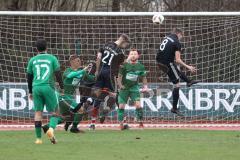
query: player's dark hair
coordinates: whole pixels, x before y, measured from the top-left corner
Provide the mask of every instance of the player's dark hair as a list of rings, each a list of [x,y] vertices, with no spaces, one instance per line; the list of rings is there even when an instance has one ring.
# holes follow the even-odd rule
[[[121,34],[120,37],[121,38],[126,42],[130,42],[129,43],[131,42],[130,37],[126,34]]]
[[[183,34],[183,30],[180,28],[174,28],[172,32],[172,33],[176,34],[180,34],[178,33]]]
[[[140,57],[141,53],[141,52],[135,48],[131,48],[129,52],[130,53],[132,51],[136,51]]]
[[[47,44],[46,40],[42,39],[38,39],[36,42],[36,47],[38,51],[38,52],[42,52],[46,50],[47,48]]]

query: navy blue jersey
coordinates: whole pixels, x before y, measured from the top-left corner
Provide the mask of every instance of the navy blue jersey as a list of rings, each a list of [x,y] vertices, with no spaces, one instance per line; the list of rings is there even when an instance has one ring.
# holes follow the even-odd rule
[[[113,42],[110,42],[106,44],[100,49],[100,51],[102,54],[101,63],[101,67],[104,68],[111,68],[111,72],[115,72],[115,70],[119,68],[120,65],[124,62],[124,58],[125,58],[123,50],[117,46],[117,44]]]
[[[175,52],[177,51],[181,51],[181,45],[176,34],[171,34],[167,36],[166,36],[160,45],[158,50],[156,59],[158,63],[169,64],[169,63],[173,63],[175,59]]]

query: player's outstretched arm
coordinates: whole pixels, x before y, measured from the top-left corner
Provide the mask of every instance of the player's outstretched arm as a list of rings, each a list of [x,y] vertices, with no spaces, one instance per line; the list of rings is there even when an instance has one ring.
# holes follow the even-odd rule
[[[188,65],[182,61],[181,57],[180,54],[181,56],[180,51],[176,51],[175,54],[176,63],[177,63],[183,66],[188,69],[193,73],[196,72],[196,68],[192,66]]]

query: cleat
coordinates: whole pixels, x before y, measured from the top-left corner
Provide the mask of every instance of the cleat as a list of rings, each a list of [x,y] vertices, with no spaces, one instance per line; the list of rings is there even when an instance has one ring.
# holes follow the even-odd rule
[[[91,124],[89,127],[89,130],[95,130],[95,124]]]
[[[46,134],[51,142],[52,144],[56,144],[57,143],[55,138],[54,135],[54,130],[51,128],[49,128],[47,132],[46,133]]]
[[[143,129],[144,127],[143,122],[139,122],[139,128]]]
[[[122,123],[121,122],[120,127],[119,125],[120,130],[124,130],[124,127]]]
[[[86,132],[75,127],[72,127],[70,130],[71,133],[84,133]]]
[[[36,139],[35,144],[42,144],[42,140],[40,139]]]
[[[48,125],[43,125],[45,126],[42,126],[43,131],[46,135],[47,130],[48,132],[49,126]]]
[[[120,130],[128,130],[129,128],[128,124],[120,124]]]
[[[202,81],[199,80],[191,80],[188,84],[187,82],[187,87],[191,87],[191,86],[200,82]]]
[[[64,130],[67,131],[68,131],[68,129],[72,122],[66,122],[64,126]]]
[[[173,109],[172,107],[171,112],[178,115],[179,116],[183,116],[183,114],[178,110],[180,109]]]

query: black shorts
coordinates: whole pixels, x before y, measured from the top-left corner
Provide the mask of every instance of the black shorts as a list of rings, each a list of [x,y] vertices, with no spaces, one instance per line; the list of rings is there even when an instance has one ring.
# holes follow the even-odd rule
[[[175,63],[170,63],[166,65],[168,67],[168,71],[167,74],[170,80],[173,84],[175,84],[179,83],[181,75],[181,72],[178,67]]]
[[[114,91],[114,79],[112,75],[111,77],[111,72],[110,68],[101,68],[100,72],[97,78],[97,80],[95,84],[95,87],[100,88],[106,88],[110,90],[110,91]]]

